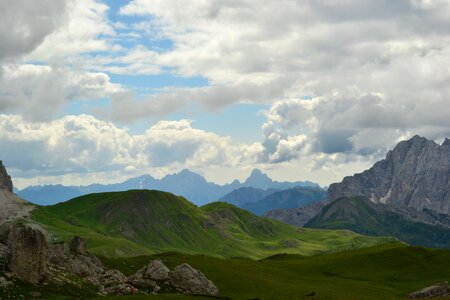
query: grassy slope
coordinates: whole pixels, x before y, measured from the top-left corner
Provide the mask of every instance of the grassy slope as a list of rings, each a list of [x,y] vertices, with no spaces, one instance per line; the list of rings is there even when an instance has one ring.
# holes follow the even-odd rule
[[[40,207],[33,212],[33,219],[45,225],[49,231],[54,233],[58,240],[68,241],[75,235],[79,235],[87,239],[90,251],[105,256],[127,256],[144,255],[172,251],[194,254],[204,254],[221,257],[240,256],[254,258],[261,258],[277,253],[294,253],[307,255],[375,245],[391,240],[386,238],[374,238],[361,236],[348,231],[334,231],[311,229],[300,229],[271,220],[260,218],[252,214],[226,203],[213,203],[199,208],[183,198],[168,193],[156,191],[134,190],[134,191],[92,194],[80,197],[67,202],[48,207]]]
[[[346,229],[366,235],[377,236],[393,236],[409,244],[430,247],[450,248],[450,229],[439,226],[436,226],[405,220],[400,214],[388,211],[382,211],[373,204],[360,197],[350,197],[336,200],[322,209],[320,213],[304,226],[306,227],[328,229]]]
[[[240,258],[226,259],[178,254],[162,254],[150,257],[142,257],[122,259],[105,259],[105,263],[112,267],[119,269],[129,275],[155,257],[163,259],[170,268],[182,262],[186,262],[199,269],[218,286],[221,296],[236,299],[313,299],[305,295],[316,292],[316,299],[402,299],[411,292],[432,284],[450,279],[450,250],[434,250],[408,246],[398,243],[397,243],[331,254],[308,257],[296,255],[278,255],[259,261]],[[160,298],[172,298],[168,294]]]

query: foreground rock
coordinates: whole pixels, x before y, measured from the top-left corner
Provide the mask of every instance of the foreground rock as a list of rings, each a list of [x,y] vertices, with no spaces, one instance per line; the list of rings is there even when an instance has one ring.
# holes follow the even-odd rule
[[[418,298],[429,298],[446,297],[450,295],[450,287],[447,281],[442,283],[438,284],[428,287],[425,288],[415,292],[408,295],[409,298],[417,299]]]
[[[94,255],[86,253],[85,247],[86,241],[79,237],[75,237],[70,244],[70,252],[63,243],[49,246],[47,257],[48,264],[52,267],[52,272],[47,273],[49,282],[56,282],[60,284],[69,283],[66,278],[70,278],[70,274],[78,276],[85,279],[94,285],[99,289],[100,294],[129,294],[132,287],[126,284],[127,278],[124,274],[117,270],[106,268],[100,260]]]
[[[45,266],[46,250],[47,244],[44,236],[42,232],[20,224],[5,224],[0,227],[0,242],[2,244],[2,252],[0,260],[2,260],[3,268],[13,273],[18,278],[31,283],[39,283],[42,279],[45,273]]]
[[[183,263],[175,268],[173,272],[170,273],[169,279],[169,283],[179,291],[183,293],[189,294],[210,295],[218,295],[219,291],[212,281],[208,280],[203,273],[193,268],[187,263]]]
[[[128,282],[134,286],[141,289],[150,290],[154,291],[160,289],[156,281],[164,281],[168,279],[170,271],[161,260],[153,260],[146,266],[140,269],[133,275],[128,278]]]

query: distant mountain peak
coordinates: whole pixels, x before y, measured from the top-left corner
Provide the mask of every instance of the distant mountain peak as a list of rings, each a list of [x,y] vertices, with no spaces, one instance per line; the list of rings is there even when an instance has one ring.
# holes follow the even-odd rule
[[[261,170],[257,169],[253,169],[250,175],[246,180],[244,183],[245,186],[249,186],[261,188],[265,188],[268,184],[269,185],[273,182],[271,178],[269,178],[267,174],[263,173]]]

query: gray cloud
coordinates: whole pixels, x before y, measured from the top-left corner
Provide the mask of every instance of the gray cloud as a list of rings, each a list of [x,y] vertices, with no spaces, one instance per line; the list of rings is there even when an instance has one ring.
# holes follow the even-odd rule
[[[30,52],[38,46],[49,34],[55,30],[65,9],[65,1],[55,0],[45,0],[41,1],[25,0],[16,0],[12,1],[6,0],[0,0],[0,61],[7,59],[13,59]]]

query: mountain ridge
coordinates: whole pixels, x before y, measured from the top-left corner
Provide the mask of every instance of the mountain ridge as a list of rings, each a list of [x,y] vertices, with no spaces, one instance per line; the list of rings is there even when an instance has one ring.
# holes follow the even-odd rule
[[[252,171],[251,175],[242,183],[236,179],[230,183],[222,185],[207,181],[204,177],[186,169],[176,173],[167,175],[160,179],[156,179],[150,175],[144,175],[126,180],[122,182],[114,184],[93,184],[86,186],[74,186],[52,185],[30,186],[17,192],[19,196],[33,203],[43,205],[50,205],[69,200],[73,198],[91,193],[122,191],[134,189],[140,189],[159,190],[172,193],[183,196],[196,204],[201,205],[218,200],[223,196],[240,187],[246,187],[252,182],[267,189],[285,189],[296,186],[307,186],[320,187],[319,185],[308,181],[288,182],[282,182],[274,181],[265,174],[256,169]],[[259,180],[264,177],[263,181]]]
[[[450,140],[446,139],[441,145],[417,135],[410,139],[399,143],[392,150],[388,152],[385,159],[379,161],[366,171],[345,178],[339,183],[331,184],[328,190],[328,200],[332,201],[342,197],[363,196],[375,203],[381,203],[396,206],[413,208],[420,211],[426,208],[441,213],[450,214]]]

